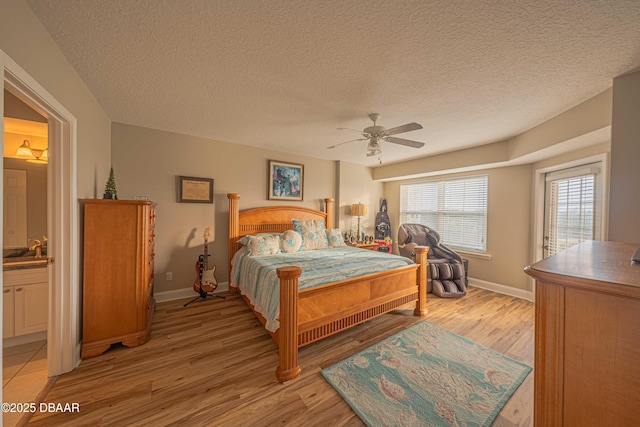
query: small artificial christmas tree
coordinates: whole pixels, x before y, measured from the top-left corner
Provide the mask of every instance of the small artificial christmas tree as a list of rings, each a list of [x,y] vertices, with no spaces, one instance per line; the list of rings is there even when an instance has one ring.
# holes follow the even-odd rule
[[[113,167],[111,167],[109,177],[105,187],[104,199],[117,199],[117,188],[116,186],[114,174]]]

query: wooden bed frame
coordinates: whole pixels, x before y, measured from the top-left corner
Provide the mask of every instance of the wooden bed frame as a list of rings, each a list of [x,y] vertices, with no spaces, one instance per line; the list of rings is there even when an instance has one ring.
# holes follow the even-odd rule
[[[298,348],[393,310],[410,302],[416,301],[415,316],[427,316],[427,256],[428,248],[419,246],[416,250],[416,264],[345,280],[298,291],[298,279],[301,273],[301,268],[294,266],[279,268],[277,274],[280,280],[280,328],[274,333],[269,332],[279,347],[279,364],[276,370],[276,377],[282,383],[298,376],[301,371],[298,361]],[[243,236],[263,232],[281,232],[293,228],[292,220],[324,219],[327,228],[333,228],[333,199],[325,199],[325,212],[299,206],[279,206],[263,207],[239,211],[239,194],[231,193],[227,195],[229,202],[229,263],[236,252],[242,245],[236,242]],[[255,311],[248,298],[243,297],[264,326],[266,319]],[[238,292],[238,288],[230,287],[230,292]]]

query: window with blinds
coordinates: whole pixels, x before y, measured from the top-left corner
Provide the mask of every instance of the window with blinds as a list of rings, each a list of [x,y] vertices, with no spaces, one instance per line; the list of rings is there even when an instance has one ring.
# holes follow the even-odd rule
[[[547,208],[546,217],[545,244],[546,256],[550,256],[584,241],[596,239],[597,225],[598,199],[596,190],[599,167],[590,165],[585,167],[576,168],[547,174],[546,178]]]
[[[486,252],[487,206],[487,193],[488,181],[487,176],[468,177],[408,184],[401,185],[401,196],[400,219],[401,223],[418,223],[432,228],[440,234],[442,243],[453,248],[470,250],[480,252]]]

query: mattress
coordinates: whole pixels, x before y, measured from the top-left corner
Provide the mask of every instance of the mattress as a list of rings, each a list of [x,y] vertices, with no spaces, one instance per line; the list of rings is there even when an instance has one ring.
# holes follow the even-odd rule
[[[273,333],[279,328],[279,280],[276,272],[277,268],[294,265],[300,267],[302,271],[298,285],[299,290],[405,266],[413,264],[412,260],[400,256],[346,246],[340,247],[314,250],[291,253],[282,253],[260,256],[249,256],[247,248],[243,247],[237,251],[232,260],[231,281],[231,286],[238,287],[241,293],[246,296],[254,307],[266,320],[265,328]]]

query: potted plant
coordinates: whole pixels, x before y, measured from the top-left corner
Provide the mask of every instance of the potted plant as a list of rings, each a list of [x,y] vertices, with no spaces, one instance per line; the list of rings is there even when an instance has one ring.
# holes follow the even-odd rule
[[[109,177],[105,187],[105,191],[104,194],[103,199],[117,199],[117,188],[116,186],[114,174],[113,167],[111,166]]]

